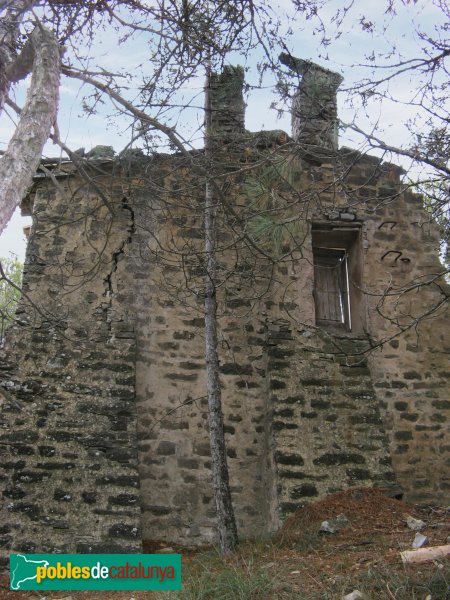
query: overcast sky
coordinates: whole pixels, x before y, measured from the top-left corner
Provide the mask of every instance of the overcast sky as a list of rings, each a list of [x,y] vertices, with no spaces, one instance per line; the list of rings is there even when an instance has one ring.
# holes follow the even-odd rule
[[[396,15],[385,12],[387,0],[359,0],[355,2],[339,0],[332,0],[321,13],[331,43],[325,47],[321,43],[321,37],[313,22],[301,19],[286,21],[286,27],[291,26],[294,32],[290,48],[294,55],[311,60],[342,74],[344,79],[339,96],[340,117],[345,122],[351,121],[358,106],[358,96],[352,95],[356,105],[350,108],[345,90],[358,80],[369,75],[369,71],[359,66],[367,63],[370,55],[390,48],[394,45],[407,59],[417,56],[420,43],[415,32],[418,25],[433,36],[435,24],[442,20],[442,15],[431,0],[410,1],[405,7],[399,0]],[[111,106],[101,106],[97,113],[88,118],[82,111],[81,104],[87,89],[75,81],[63,78],[58,123],[62,138],[73,150],[83,146],[87,151],[98,144],[112,145],[119,152],[129,140],[130,131],[127,120],[106,118],[111,111]],[[406,119],[415,117],[415,109],[407,106],[418,83],[406,76],[395,81],[395,95],[400,102],[373,102],[366,117],[360,110],[359,123],[368,127],[370,120],[383,122],[382,133],[387,142],[397,145],[407,140]],[[131,73],[143,70],[148,52],[143,35],[138,35],[120,47],[114,31],[102,31],[92,50],[96,62],[108,71],[122,68]],[[290,116],[285,112],[279,120],[276,110],[270,110],[270,105],[275,99],[273,82],[267,77],[264,89],[251,91],[247,99],[246,126],[249,130],[278,129],[290,130]],[[25,249],[25,239],[21,230],[27,221],[16,214],[0,239],[0,257],[13,252],[23,260]],[[199,138],[202,117],[198,111],[192,110],[179,122],[185,135]],[[10,118],[4,114],[0,117],[0,149],[5,149],[13,128]],[[332,23],[337,10],[353,5],[343,24]],[[201,94],[202,82],[200,77],[192,83],[188,93],[198,94],[198,106],[202,104]],[[344,144],[358,147],[359,141],[344,131],[340,137]],[[22,104],[26,85],[21,83],[16,89],[16,101]],[[59,156],[59,149],[50,143],[44,148],[47,156]],[[246,76],[248,83],[257,83],[256,69],[250,69]],[[280,0],[281,7],[289,5],[289,0]]]

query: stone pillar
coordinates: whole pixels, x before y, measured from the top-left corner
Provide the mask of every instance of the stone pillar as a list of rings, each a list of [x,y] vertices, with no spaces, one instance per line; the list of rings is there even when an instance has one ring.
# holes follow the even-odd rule
[[[292,107],[292,136],[299,144],[304,153],[318,160],[322,160],[338,149],[338,131],[337,100],[336,95],[338,87],[343,80],[342,76],[309,61],[293,57],[284,53],[280,55],[280,61],[285,65],[290,68],[292,72],[301,77],[299,87],[293,98]]]
[[[212,109],[213,131],[215,135],[223,141],[230,142],[245,131],[245,105],[243,97],[244,71],[242,67],[238,66],[225,66],[222,74],[212,74],[211,81],[211,97]]]

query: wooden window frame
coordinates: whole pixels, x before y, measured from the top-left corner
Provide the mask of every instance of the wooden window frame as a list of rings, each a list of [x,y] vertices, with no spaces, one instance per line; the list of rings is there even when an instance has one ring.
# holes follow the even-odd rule
[[[317,223],[312,225],[312,245],[315,277],[314,294],[316,317],[316,325],[332,331],[358,333],[364,331],[365,321],[364,298],[362,291],[362,259],[361,226],[354,224],[350,226],[334,225],[328,223]],[[323,277],[324,270],[320,274],[319,269],[327,268],[327,261],[330,266],[330,277]],[[338,262],[338,256],[342,256],[342,266]],[[338,269],[337,273],[333,273],[334,269]]]

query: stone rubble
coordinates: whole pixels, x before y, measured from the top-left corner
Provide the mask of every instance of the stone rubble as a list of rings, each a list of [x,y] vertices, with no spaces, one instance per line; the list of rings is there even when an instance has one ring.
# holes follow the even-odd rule
[[[415,531],[419,531],[425,527],[425,525],[424,521],[415,518],[409,515],[408,515],[406,519],[407,526],[412,530]]]
[[[422,547],[428,544],[429,541],[427,536],[424,535],[418,532],[417,531],[414,539],[412,543],[412,547],[417,549]]]

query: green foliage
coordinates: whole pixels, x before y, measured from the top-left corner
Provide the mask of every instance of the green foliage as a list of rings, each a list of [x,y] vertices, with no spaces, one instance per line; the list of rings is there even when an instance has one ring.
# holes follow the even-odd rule
[[[447,126],[434,128],[425,134],[417,134],[417,147],[421,152],[425,156],[429,159],[433,160],[439,165],[445,168],[450,157],[450,133]]]
[[[251,203],[262,208],[267,208],[272,205],[280,190],[283,184],[292,185],[292,179],[293,169],[285,162],[284,158],[277,159],[254,174],[246,178],[243,190],[245,194]]]
[[[444,179],[439,181],[429,181],[421,185],[417,185],[417,191],[422,194],[424,208],[430,215],[433,220],[440,226],[441,232],[441,259],[447,269],[450,269],[450,209],[448,185]]]
[[[283,197],[283,191],[287,188],[292,189],[292,169],[282,160],[269,165],[253,176],[247,178],[243,187],[250,213],[247,220],[249,234],[256,243],[276,258],[280,256],[284,250],[285,245],[291,250],[302,245],[304,234],[304,220],[295,217]]]
[[[6,330],[13,321],[16,307],[21,295],[20,289],[22,278],[23,264],[13,255],[9,258],[0,257],[1,268],[0,275],[0,339],[2,339]]]
[[[233,565],[223,568],[223,564],[219,570],[210,570],[211,565],[205,563],[198,575],[188,577],[183,582],[183,590],[177,593],[173,592],[169,597],[174,600],[257,600],[272,597],[273,582],[267,571],[257,568],[251,563],[241,568]]]
[[[276,258],[282,254],[284,244],[291,248],[300,245],[304,230],[303,223],[299,220],[295,220],[284,222],[283,221],[277,222],[272,215],[267,213],[258,215],[252,218],[249,223],[249,228],[251,235],[255,242],[272,252]]]
[[[429,181],[421,185],[417,186],[418,191],[423,195],[423,199],[424,207],[426,210],[444,230],[448,232],[450,219],[449,192],[445,180],[439,181]]]

